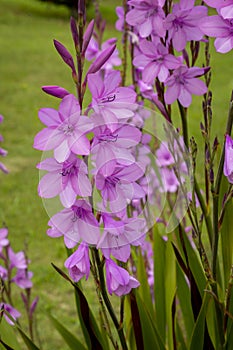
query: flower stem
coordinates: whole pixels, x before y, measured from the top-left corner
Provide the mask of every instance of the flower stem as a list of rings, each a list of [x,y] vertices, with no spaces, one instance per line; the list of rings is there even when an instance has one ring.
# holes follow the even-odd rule
[[[187,149],[189,149],[189,141],[188,132],[187,115],[187,108],[185,108],[181,105],[179,101],[178,100],[178,105],[180,113],[181,118],[182,126],[183,135],[184,143]]]
[[[100,260],[99,253],[97,249],[94,249],[94,252],[97,265],[99,274],[99,278],[101,290],[102,295],[106,306],[108,310],[116,329],[118,333],[119,337],[122,347],[123,350],[128,350],[128,348],[126,342],[122,325],[120,325],[118,321],[107,293],[104,275],[103,269],[103,265]]]

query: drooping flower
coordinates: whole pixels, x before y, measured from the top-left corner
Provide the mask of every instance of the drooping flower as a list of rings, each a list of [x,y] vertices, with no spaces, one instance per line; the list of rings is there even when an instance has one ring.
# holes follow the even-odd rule
[[[105,266],[106,264],[106,282],[109,294],[112,295],[112,293],[116,294],[118,296],[126,295],[130,292],[132,288],[137,288],[140,284],[135,278],[129,275],[128,271],[117,265],[114,261],[110,259],[106,259]]]
[[[233,23],[231,19],[225,19],[218,15],[213,15],[215,16],[210,16],[201,22],[200,27],[204,34],[205,34],[211,37],[215,37],[216,38],[214,43],[215,49],[216,47],[217,52],[224,53],[226,53],[230,51],[233,47]]]
[[[98,241],[100,232],[98,222],[92,212],[92,209],[89,203],[83,199],[78,199],[71,208],[67,208],[59,212],[52,216],[48,223],[51,228],[47,232],[48,236],[55,237],[64,236],[64,240],[65,244],[68,248],[72,248],[76,246],[81,239],[88,244],[96,245]]]
[[[70,277],[72,278],[74,282],[78,282],[83,276],[86,276],[86,280],[88,279],[90,271],[90,266],[89,251],[88,247],[86,243],[82,242],[79,246],[77,250],[71,255],[69,257],[65,262],[64,266],[68,269]]]
[[[36,136],[34,140],[34,147],[39,150],[45,151],[53,149],[55,158],[58,162],[63,162],[68,159],[71,153],[72,152],[79,155],[88,155],[90,151],[90,143],[85,134],[93,128],[89,118],[80,115],[80,107],[76,98],[71,94],[64,97],[61,102],[58,111],[51,108],[44,108],[39,111],[39,118],[47,127],[40,131]]]
[[[165,16],[164,12],[162,8],[164,6],[165,0],[147,0],[143,1],[137,0],[129,0],[128,3],[129,6],[133,6],[133,8],[127,13],[126,18],[127,23],[131,25],[136,27],[141,37],[145,38],[152,34],[160,37],[164,37],[165,33],[165,29],[163,24]]]
[[[100,248],[107,259],[109,259],[112,253],[112,256],[121,261],[125,262],[130,258],[131,245],[138,246],[136,245],[141,245],[144,240],[146,229],[145,220],[138,218],[130,218],[123,219],[115,218],[110,215],[106,214],[102,214],[103,224],[104,222],[104,228],[103,233],[97,245],[98,250]]]
[[[192,101],[192,94],[198,95],[202,95],[207,92],[207,88],[204,82],[197,78],[205,73],[208,68],[204,68],[194,67],[189,68],[183,65],[178,68],[174,70],[172,75],[165,81],[165,86],[168,86],[164,96],[166,104],[172,104],[177,98],[181,104],[185,107],[189,107]]]
[[[154,82],[156,76],[162,83],[168,78],[169,74],[169,70],[177,68],[182,64],[179,59],[173,55],[169,53],[167,48],[160,42],[154,41],[156,42],[151,42],[146,40],[140,41],[140,46],[141,54],[139,54],[134,58],[133,63],[136,67],[143,68],[142,73],[142,78],[144,82],[149,84]]]
[[[55,158],[47,158],[37,165],[37,168],[49,171],[43,176],[38,186],[38,192],[41,197],[46,198],[53,198],[59,194],[62,203],[65,207],[69,207],[73,205],[76,199],[77,195],[82,197],[86,197],[91,195],[92,189],[91,184],[87,176],[88,171],[86,165],[83,160],[79,159],[72,152],[69,157],[66,161],[62,163],[58,163]]]
[[[16,321],[21,315],[21,313],[10,305],[10,304],[5,303],[1,302],[0,305],[0,312],[3,312],[3,315],[5,319],[10,325],[14,325],[14,321]],[[6,314],[9,313],[11,317],[11,318]],[[5,310],[6,312],[3,311]],[[10,319],[12,318],[13,320]]]
[[[185,47],[187,42],[192,40],[199,41],[203,38],[203,32],[200,30],[199,25],[200,20],[205,20],[207,16],[207,6],[194,6],[195,0],[180,0],[180,2],[173,5],[172,13],[166,17],[164,25],[168,32],[168,39],[172,41],[174,48],[178,51],[182,51]]]
[[[223,171],[229,182],[233,184],[233,142],[232,138],[228,135],[226,135],[225,148],[225,154],[224,167]]]
[[[103,117],[103,122],[110,123],[110,129],[112,124],[116,123],[120,120],[126,120],[133,116],[133,112],[136,107],[134,103],[136,99],[136,94],[133,89],[126,87],[119,87],[121,80],[120,71],[112,71],[103,80],[99,72],[95,74],[88,74],[88,85],[90,90],[92,94],[92,106],[95,112]]]

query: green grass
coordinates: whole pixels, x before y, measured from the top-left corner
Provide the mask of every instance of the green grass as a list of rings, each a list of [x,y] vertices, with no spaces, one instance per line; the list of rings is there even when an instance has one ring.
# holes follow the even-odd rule
[[[52,39],[56,38],[63,43],[73,52],[71,36],[69,32],[69,13],[67,9],[38,2],[34,0],[1,0],[0,25],[0,45],[1,49],[0,60],[0,92],[1,100],[0,113],[6,118],[1,126],[1,132],[5,139],[3,146],[10,152],[4,162],[11,171],[7,176],[0,174],[1,191],[0,202],[0,222],[6,224],[9,228],[11,242],[14,249],[21,250],[26,242],[28,249],[28,254],[31,260],[30,268],[34,273],[34,293],[40,297],[38,317],[38,330],[41,335],[43,349],[66,349],[59,337],[52,328],[45,314],[46,309],[50,311],[79,335],[80,331],[75,323],[74,304],[71,289],[52,268],[50,263],[53,262],[61,267],[65,258],[65,250],[61,240],[48,238],[46,234],[48,217],[41,201],[37,194],[37,187],[39,176],[35,165],[40,161],[41,153],[32,148],[34,135],[42,128],[37,116],[38,110],[43,107],[57,107],[59,101],[43,93],[40,88],[43,85],[60,85],[71,92],[75,92],[69,70],[63,63],[53,47]],[[214,97],[213,102],[214,111],[213,118],[213,136],[218,135],[222,141],[231,90],[233,86],[232,61],[232,52],[226,55],[216,54],[212,47],[212,67],[213,79],[212,88]],[[199,125],[202,118],[200,102],[200,98],[194,98],[194,104],[189,114],[189,133],[200,139]],[[102,15],[108,20],[108,37],[114,36],[113,24],[116,17],[113,11],[113,2],[101,0]],[[89,297],[92,303],[95,299],[90,283],[86,283],[84,288],[90,290]],[[114,5],[120,4],[120,1],[114,1]]]

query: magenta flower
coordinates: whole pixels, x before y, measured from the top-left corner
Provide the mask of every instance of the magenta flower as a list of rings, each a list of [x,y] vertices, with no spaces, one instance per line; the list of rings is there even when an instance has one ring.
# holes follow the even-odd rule
[[[165,84],[167,87],[165,94],[165,102],[168,104],[172,104],[177,98],[183,107],[187,107],[191,104],[192,100],[192,94],[198,95],[202,95],[207,92],[207,88],[204,82],[196,78],[206,73],[206,68],[193,67],[189,68],[184,65],[182,65],[174,71],[172,75],[166,80]]]
[[[12,282],[13,282],[21,288],[23,289],[32,288],[33,285],[31,279],[33,275],[34,274],[30,271],[27,271],[27,269],[18,269],[16,275],[12,280]]]
[[[123,31],[124,29],[124,8],[121,6],[117,6],[116,9],[116,13],[118,17],[118,21],[117,19],[115,26],[118,31]]]
[[[87,176],[88,171],[86,164],[82,160],[78,158],[72,153],[66,161],[62,163],[58,163],[55,158],[47,158],[37,165],[37,168],[49,171],[48,173],[42,177],[38,186],[38,192],[41,197],[46,198],[53,198],[59,194],[61,202],[65,207],[69,207],[73,205],[76,199],[77,195],[83,197],[87,197],[91,195],[92,191],[91,184]]]
[[[92,126],[90,119],[84,116],[80,116],[80,107],[76,98],[72,95],[68,95],[63,98],[58,111],[51,108],[44,108],[39,111],[39,119],[48,127],[45,128],[36,135],[34,142],[34,146],[36,149],[45,151],[53,149],[55,158],[58,162],[63,162],[68,159],[71,153],[72,152],[79,155],[88,155],[90,151],[90,142],[84,134],[91,130]]]
[[[136,26],[141,37],[145,38],[152,34],[160,37],[164,37],[165,33],[165,29],[163,24],[165,16],[164,12],[162,8],[164,6],[165,0],[147,0],[143,1],[137,0],[129,0],[128,3],[129,6],[133,6],[133,8],[127,13],[126,18],[127,23],[133,26]]]
[[[169,150],[167,142],[162,142],[160,145],[159,149],[156,151],[156,155],[157,159],[156,162],[160,167],[167,166],[174,164],[174,158],[170,151]]]
[[[210,16],[201,22],[201,23],[200,27],[204,34],[205,34],[211,37],[216,37],[214,44],[215,47],[217,52],[224,53],[229,52],[233,47],[233,24],[232,20],[228,19],[225,19],[218,15],[213,15],[215,16]]]
[[[135,278],[129,275],[128,271],[117,265],[114,261],[110,259],[106,259],[106,281],[109,294],[112,295],[112,293],[116,294],[118,296],[126,295],[130,292],[132,288],[137,288],[140,284]]]
[[[19,311],[18,311],[10,305],[6,303],[1,302],[0,305],[0,310],[3,310],[3,315],[5,319],[10,325],[14,325],[13,319],[15,322],[21,315]],[[10,314],[11,318],[4,312],[4,310],[8,313]]]
[[[169,70],[173,69],[178,68],[181,64],[180,60],[171,54],[168,53],[168,49],[160,42],[151,42],[146,40],[140,41],[140,49],[142,53],[137,55],[134,59],[133,63],[136,67],[143,68],[142,73],[142,78],[144,82],[149,84],[153,83],[156,77],[163,83],[168,77],[170,75]]]
[[[125,262],[129,259],[130,255],[130,246],[132,245],[136,246],[141,244],[144,239],[146,231],[145,221],[139,218],[125,219],[120,220],[118,217],[116,221],[112,216],[106,214],[102,215],[104,226],[104,230],[102,235],[97,245],[98,250],[100,247],[104,255],[108,260],[111,254],[118,260]]]
[[[205,1],[207,5],[212,7],[218,9],[219,14],[225,19],[227,18],[229,19],[233,18],[233,5],[232,0],[205,0]]]
[[[227,178],[230,183],[233,184],[233,142],[232,138],[228,135],[226,135],[225,148],[225,153],[224,168],[223,170],[224,174]]]
[[[91,147],[91,153],[96,164],[96,168],[101,168],[104,164],[108,165],[108,162],[115,159],[121,164],[131,164],[136,160],[132,154],[130,149],[135,146],[140,142],[141,138],[141,131],[133,125],[120,123],[112,124],[111,125],[112,132],[109,128],[109,125],[103,125],[96,123],[98,126],[93,130],[94,136]],[[98,120],[98,116],[94,116],[93,120],[96,122]]]
[[[92,212],[92,208],[88,202],[82,199],[78,199],[71,208],[65,209],[57,213],[49,220],[48,225],[52,227],[47,231],[48,235],[52,237],[58,237],[63,235],[65,244],[68,248],[72,248],[76,246],[81,239],[88,244],[97,244],[99,237],[100,232],[98,222]]]
[[[1,253],[3,248],[9,245],[9,241],[7,237],[8,235],[8,229],[6,228],[0,228],[0,253]]]
[[[96,176],[96,185],[97,189],[101,191],[104,206],[107,207],[109,202],[110,208],[112,212],[117,213],[125,209],[130,201],[134,198],[143,198],[145,195],[145,193],[140,186],[135,182],[144,176],[144,167],[137,163],[132,164],[123,166],[124,165],[117,164],[114,159],[107,164],[103,167],[98,170]]]
[[[180,3],[173,5],[172,13],[167,16],[165,20],[165,27],[168,32],[168,39],[172,41],[174,48],[178,51],[182,51],[185,47],[187,42],[193,40],[198,41],[203,38],[203,32],[200,30],[199,25],[200,20],[204,19],[205,22],[207,15],[207,7],[203,6],[194,6],[195,0],[180,0]]]
[[[8,250],[8,254],[10,262],[10,268],[13,269],[15,267],[19,269],[26,269],[27,267],[27,261],[24,252],[22,251],[15,253],[13,251],[11,247],[9,247]]]
[[[160,169],[162,184],[162,185],[160,188],[161,192],[165,192],[165,193],[169,192],[173,193],[177,191],[179,187],[180,184],[177,178],[173,169],[170,169],[165,167]]]
[[[77,250],[71,255],[69,257],[65,262],[64,266],[68,269],[70,277],[72,278],[74,282],[78,282],[82,277],[86,275],[86,280],[88,279],[90,271],[90,267],[89,250],[87,245],[83,242],[79,245],[79,246]]]
[[[120,71],[112,71],[103,80],[99,72],[95,74],[88,74],[88,85],[90,90],[92,94],[92,106],[95,112],[103,116],[103,122],[110,123],[117,123],[119,119],[127,119],[133,116],[133,112],[136,107],[134,103],[136,99],[136,94],[131,88],[125,87],[119,87],[121,80]]]

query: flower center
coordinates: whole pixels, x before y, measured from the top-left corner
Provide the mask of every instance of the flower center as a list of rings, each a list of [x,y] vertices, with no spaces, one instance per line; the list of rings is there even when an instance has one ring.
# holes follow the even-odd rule
[[[63,132],[64,134],[68,136],[71,135],[72,135],[72,134],[75,129],[75,127],[73,125],[69,124],[65,125],[63,125],[59,127],[59,130]]]
[[[112,102],[116,99],[116,95],[114,94],[107,96],[102,98],[100,101],[101,103],[105,103]]]
[[[118,137],[118,134],[114,135],[108,128],[104,133],[99,136],[98,135],[98,140],[101,142],[116,142]]]

